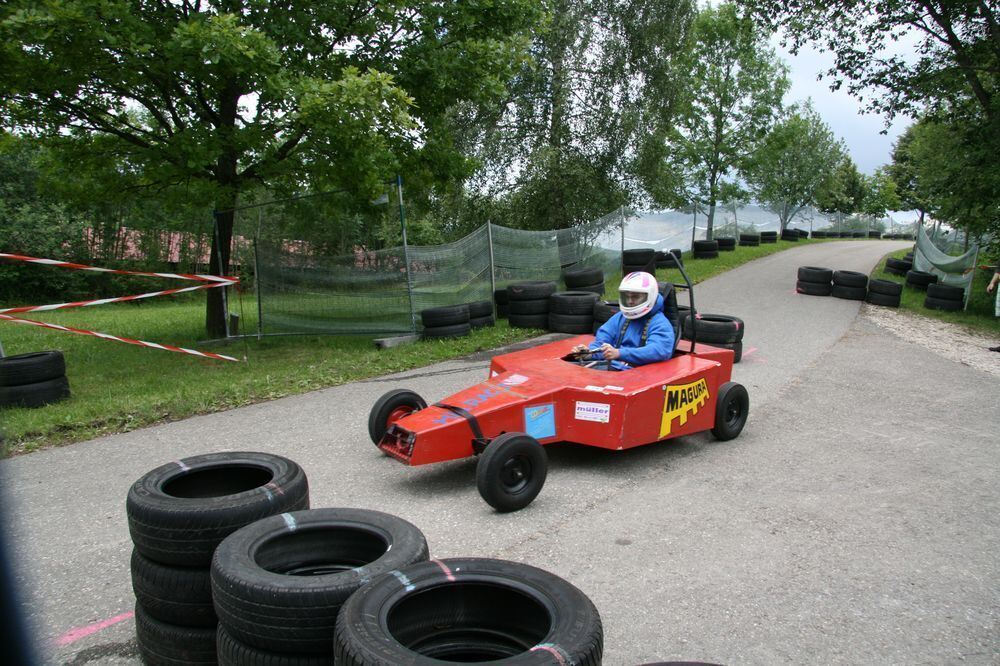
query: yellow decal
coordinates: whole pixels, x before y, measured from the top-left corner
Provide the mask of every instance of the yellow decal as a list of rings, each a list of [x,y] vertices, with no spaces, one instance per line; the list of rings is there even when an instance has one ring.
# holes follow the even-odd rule
[[[671,434],[672,420],[679,418],[679,425],[683,426],[687,421],[689,417],[695,415],[710,397],[706,379],[700,379],[695,382],[683,385],[668,386],[665,393],[665,401],[660,433],[661,439]]]

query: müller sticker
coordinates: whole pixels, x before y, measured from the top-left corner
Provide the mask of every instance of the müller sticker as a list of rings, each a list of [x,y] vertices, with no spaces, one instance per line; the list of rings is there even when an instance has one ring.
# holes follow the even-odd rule
[[[577,401],[575,404],[575,418],[579,420],[605,423],[609,423],[611,407],[610,404]]]

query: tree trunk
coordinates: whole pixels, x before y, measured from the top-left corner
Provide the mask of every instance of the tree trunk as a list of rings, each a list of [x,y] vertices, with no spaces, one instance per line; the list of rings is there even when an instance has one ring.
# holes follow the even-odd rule
[[[222,276],[229,273],[230,257],[235,214],[234,208],[235,194],[220,197],[217,203],[222,209],[215,212],[209,264],[209,274]],[[206,333],[211,338],[221,338],[227,336],[227,320],[228,314],[224,297],[224,291],[228,287],[218,287],[207,290],[206,313]]]

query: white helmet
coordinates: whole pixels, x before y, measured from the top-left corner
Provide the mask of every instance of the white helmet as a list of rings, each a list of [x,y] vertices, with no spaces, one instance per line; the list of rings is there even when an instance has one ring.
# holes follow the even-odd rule
[[[658,284],[655,277],[645,272],[633,272],[624,277],[619,287],[620,297],[620,311],[626,319],[637,319],[649,313],[656,303],[659,293]]]

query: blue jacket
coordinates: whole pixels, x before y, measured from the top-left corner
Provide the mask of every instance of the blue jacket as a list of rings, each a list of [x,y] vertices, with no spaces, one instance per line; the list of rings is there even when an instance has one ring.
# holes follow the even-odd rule
[[[606,342],[620,349],[620,359],[611,362],[612,368],[623,369],[669,359],[672,355],[674,347],[674,331],[672,325],[663,313],[664,301],[662,295],[658,295],[657,300],[650,313],[638,319],[628,320],[619,312],[602,325],[597,332],[594,341],[588,346],[593,351]],[[640,346],[643,331],[646,326],[649,321],[645,345]],[[627,321],[628,326],[622,341],[618,345],[618,339]]]

